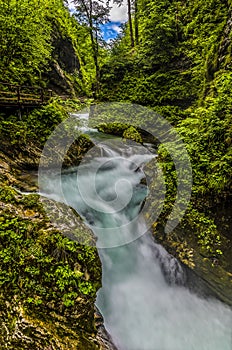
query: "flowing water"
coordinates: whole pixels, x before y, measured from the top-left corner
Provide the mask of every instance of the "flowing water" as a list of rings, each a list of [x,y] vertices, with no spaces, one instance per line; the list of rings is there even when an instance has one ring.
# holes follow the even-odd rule
[[[96,153],[92,153],[80,167],[64,173],[62,177],[62,191],[67,202],[83,216],[98,237],[98,246],[103,268],[103,285],[98,294],[96,304],[104,317],[106,327],[119,350],[232,350],[232,316],[231,309],[218,301],[211,299],[203,299],[192,293],[184,287],[185,275],[178,261],[167,253],[164,248],[154,242],[149,233],[141,235],[146,229],[143,217],[138,215],[141,211],[142,203],[147,194],[147,187],[142,183],[143,173],[142,168],[144,163],[154,156],[145,151],[143,147],[127,145],[120,147],[118,142],[104,142],[97,147]],[[57,183],[58,179],[55,175],[49,177],[44,185],[44,192],[49,196],[57,200],[61,200],[62,196],[58,189]],[[99,138],[98,134],[92,129],[93,140]]]

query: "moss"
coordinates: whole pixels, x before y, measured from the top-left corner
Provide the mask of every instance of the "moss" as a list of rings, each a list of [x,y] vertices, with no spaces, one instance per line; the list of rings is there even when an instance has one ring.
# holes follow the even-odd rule
[[[124,138],[130,140],[132,140],[138,143],[143,143],[143,138],[148,138],[147,134],[147,132],[145,136],[142,135],[142,130],[133,126],[131,126],[128,124],[121,123],[117,122],[112,122],[114,123],[102,123],[98,125],[97,126],[98,131],[105,133],[110,134]]]
[[[15,212],[14,207],[10,207],[1,213],[0,220],[1,251],[0,255],[1,269],[1,284],[3,288],[11,289],[15,293],[20,295],[20,299],[27,303],[36,305],[41,304],[45,305],[48,300],[55,297],[64,301],[59,305],[63,307],[67,306],[67,298],[70,297],[70,301],[75,298],[75,294],[70,293],[71,289],[79,294],[85,294],[94,296],[100,285],[98,278],[100,277],[100,266],[96,269],[92,268],[91,262],[99,259],[95,248],[90,248],[83,246],[64,237],[54,229],[49,229],[49,235],[46,234],[48,224],[42,218],[38,218],[38,212],[31,210],[25,210],[22,206],[20,215],[15,216]],[[75,264],[81,261],[82,271],[78,272],[75,268]],[[92,277],[86,281],[84,273],[86,269]]]
[[[135,128],[131,126],[132,127],[130,127],[123,132],[123,138],[135,141],[135,142],[140,143],[142,144],[143,142],[142,138],[140,134],[136,129],[137,128]]]
[[[1,184],[0,191],[0,199],[7,203],[17,204],[19,200],[18,201],[17,194],[17,193],[13,188],[3,184]]]
[[[76,349],[94,349],[98,347],[94,342],[94,335],[96,331],[94,324],[94,303],[97,291],[101,285],[101,265],[96,248],[82,245],[61,234],[58,229],[51,225],[46,215],[37,195],[23,195],[4,183],[0,191],[0,205],[3,209],[0,215],[0,282],[2,295],[0,299],[0,319],[5,325],[8,335],[0,334],[1,344],[5,344],[6,339],[10,339],[7,348],[12,349],[28,348],[24,343],[24,337],[28,340],[28,344],[39,349],[45,349],[46,344],[51,346],[54,342],[54,349]],[[75,225],[77,234],[83,235],[84,226],[77,215]],[[22,322],[22,336],[20,341],[13,340],[13,335],[17,327],[21,327]],[[8,313],[4,314],[4,305],[8,305]],[[24,326],[28,321],[28,327]],[[42,335],[45,340],[41,340]]]
[[[94,334],[89,333],[80,328],[75,330],[71,329],[68,324],[65,324],[65,318],[66,317],[54,314],[52,319],[49,318],[42,320],[33,312],[29,314],[24,311],[22,307],[13,300],[6,298],[1,295],[0,298],[0,317],[3,327],[0,332],[0,340],[2,348],[6,348],[12,350],[19,349],[30,350],[35,348],[39,350],[51,349],[52,350],[70,350],[72,349],[89,350],[100,349],[94,338]],[[20,337],[14,337],[15,333],[20,334]]]
[[[125,130],[129,128],[129,126],[130,125],[121,123],[114,122],[112,123],[102,123],[98,125],[97,126],[98,131],[101,132],[109,134],[114,134],[112,135],[120,136],[122,137]]]
[[[168,238],[171,242],[170,243],[171,245],[174,249],[179,260],[184,264],[190,268],[193,269],[195,268],[194,255],[194,249],[189,247],[186,241],[182,242],[179,242],[172,239],[171,240],[169,236]]]
[[[97,250],[94,246],[95,240],[92,233],[73,210],[65,205],[44,199],[36,194],[24,195],[22,191],[36,191],[36,185],[31,183],[30,178],[21,171],[21,167],[28,168],[33,162],[33,168],[37,169],[43,144],[56,125],[66,118],[69,107],[65,106],[66,111],[59,107],[59,103],[55,100],[52,104],[25,116],[20,120],[13,116],[1,116],[4,121],[1,125],[0,134],[3,140],[2,147],[4,153],[0,152],[0,166],[1,170],[0,205],[2,209],[0,216],[0,284],[2,294],[0,298],[0,321],[5,327],[0,334],[0,341],[8,349],[73,349],[95,349],[99,348],[96,338],[96,330],[94,322],[94,304],[97,291],[101,286],[101,265]],[[73,165],[74,159],[79,163],[83,156],[93,145],[91,141],[87,135],[79,135],[75,143],[70,147],[66,166]],[[46,201],[50,201],[51,217],[47,217],[44,207]],[[20,339],[14,339],[14,334],[17,330],[22,333]]]
[[[208,217],[203,213],[201,213],[195,209],[190,209],[185,216],[184,220],[182,224],[183,228],[184,226],[191,227],[191,229],[196,238],[198,244],[202,253],[203,254],[209,257],[215,257],[219,258],[223,253],[221,249],[222,247],[222,237],[218,231],[213,219]]]

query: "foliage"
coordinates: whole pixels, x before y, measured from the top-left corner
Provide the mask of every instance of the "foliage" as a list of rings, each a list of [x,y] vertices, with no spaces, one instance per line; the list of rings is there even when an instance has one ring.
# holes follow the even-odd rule
[[[140,133],[140,132],[141,131],[134,127],[127,124],[117,122],[114,122],[110,123],[102,123],[98,125],[97,126],[98,131],[114,135],[119,136],[126,139],[132,140],[139,143],[143,143],[143,139]]]
[[[92,51],[92,55],[94,63],[95,69],[95,79],[93,89],[96,94],[100,93],[99,92],[99,55],[100,47],[99,42],[101,39],[101,34],[100,25],[106,23],[109,19],[109,13],[110,9],[108,0],[104,4],[100,1],[87,0],[73,0],[77,11],[75,15],[83,26],[87,28],[87,33],[89,33],[90,42]]]
[[[139,21],[139,28],[140,38],[138,47],[133,52],[128,44],[128,27],[124,31],[122,37],[117,40],[108,58],[101,70],[101,99],[129,101],[151,106],[174,124],[184,140],[192,162],[194,179],[193,195],[195,201],[200,196],[214,197],[228,195],[231,184],[230,170],[231,164],[231,85],[231,73],[229,69],[231,35],[227,23],[230,17],[229,5],[218,0],[206,2],[200,1],[185,2],[164,0],[160,1],[152,0],[139,0],[138,4],[140,16]],[[166,170],[168,183],[173,184],[172,165],[167,156],[161,156],[162,150],[161,146],[160,151],[160,157]],[[172,193],[175,189],[170,189],[170,197]]]
[[[209,195],[217,197],[225,193],[229,193],[231,186],[231,176],[230,171],[232,163],[231,145],[232,123],[231,111],[232,105],[232,100],[230,90],[232,79],[231,73],[224,72],[217,76],[211,86],[212,91],[205,100],[204,106],[196,108],[190,111],[189,116],[178,124],[178,130],[184,138],[185,143],[192,161],[194,174],[194,184],[193,193],[196,195]]]
[[[157,65],[164,64],[171,61],[170,60],[177,45],[178,34],[176,24],[175,9],[175,2],[166,0],[162,1],[152,0],[154,1],[144,0],[140,2],[140,35],[141,37],[139,49],[143,56],[143,58],[146,63],[146,69],[153,69]]]
[[[114,122],[112,123],[102,123],[98,125],[97,126],[98,131],[105,133],[114,134],[112,135],[122,136],[125,130],[129,128],[129,126],[130,125],[121,123]]]
[[[63,121],[68,115],[64,108],[56,101],[53,102],[41,108],[42,109],[35,110],[28,116],[24,116],[23,121],[27,124],[28,132],[35,137],[35,134],[39,138],[42,144],[46,141],[55,127],[57,125]]]
[[[67,113],[63,107],[56,101],[55,101],[39,109],[33,111],[28,115],[24,115],[20,121],[18,117],[12,115],[6,118],[3,115],[1,118],[1,122],[0,131],[2,142],[2,147],[4,144],[6,148],[14,146],[14,150],[18,152],[24,147],[28,146],[32,143],[38,147],[42,147],[53,130],[57,124],[58,124],[67,117]]]
[[[30,85],[38,85],[46,88],[52,75],[51,71],[54,70],[54,64],[58,64],[60,70],[70,86],[74,94],[75,91],[82,95],[84,94],[91,95],[91,87],[93,82],[94,62],[93,55],[90,46],[92,42],[88,38],[88,31],[86,27],[79,24],[74,17],[64,5],[63,0],[46,0],[42,1],[30,0],[10,0],[8,1],[0,0],[0,81]],[[61,47],[64,43],[69,43],[73,49],[72,56],[69,63],[64,53],[60,56]],[[74,67],[69,71],[70,64]]]
[[[187,223],[187,227],[190,226],[202,251],[203,254],[210,257],[219,257],[221,254],[222,256],[221,243],[222,245],[220,233],[218,232],[217,227],[214,222],[214,220],[208,217],[204,214],[195,209],[191,208],[187,213],[184,222]]]
[[[95,296],[96,292],[99,287],[99,282],[100,270],[99,266],[94,266],[93,262],[97,262],[97,253],[95,248],[82,246],[75,242],[63,236],[54,229],[46,230],[47,220],[38,220],[38,213],[42,214],[40,206],[37,205],[38,199],[36,195],[37,203],[34,196],[22,197],[9,187],[5,186],[0,190],[0,199],[1,203],[5,203],[6,209],[0,214],[0,264],[1,268],[0,279],[1,290],[8,290],[12,296],[14,295],[21,300],[22,305],[29,307],[42,305],[44,306],[50,301],[55,300],[57,304],[61,304],[65,307],[73,306],[78,296],[84,294]],[[17,206],[18,215],[16,217],[13,209]],[[90,276],[85,275],[87,270]],[[37,212],[37,220],[35,215]]]
[[[137,131],[135,127],[131,126],[129,128],[125,130],[123,134],[123,138],[132,140],[138,143],[143,143],[142,137],[141,136],[138,131]]]
[[[50,24],[46,21],[47,7],[51,6],[51,1],[46,0],[42,3],[34,0],[10,0],[8,1],[0,0],[0,50],[1,62],[0,64],[1,80],[19,81],[23,82],[30,77],[34,77],[34,73],[39,75],[41,69],[47,62],[51,55],[50,35],[51,31]],[[30,9],[33,9],[31,14]]]
[[[139,14],[139,44],[133,51],[128,44],[128,28],[124,30],[123,37],[118,39],[101,70],[101,77],[102,99],[137,102],[143,105],[156,106],[178,106],[184,109],[190,105],[205,93],[208,84],[217,68],[219,44],[223,37],[223,32],[227,17],[228,10],[227,5],[218,0],[207,3],[197,0],[192,2],[145,0],[138,0]]]
[[[61,70],[79,94],[91,95],[96,89],[102,101],[128,101],[149,106],[169,120],[176,128],[186,145],[193,168],[193,192],[191,204],[183,222],[183,227],[191,230],[190,234],[197,240],[203,255],[220,257],[223,251],[219,231],[212,219],[212,208],[215,203],[221,202],[230,196],[232,155],[231,151],[232,133],[231,118],[232,112],[231,35],[231,2],[216,0],[205,1],[135,0],[139,16],[123,26],[123,32],[107,53],[99,40],[99,23],[107,20],[108,10],[91,1],[76,1],[79,17],[71,15],[60,0],[37,1],[33,0],[0,0],[0,80],[30,84],[38,83],[44,86],[48,83],[43,74],[51,69],[51,63],[59,62],[59,55],[53,48],[61,38],[69,40],[72,44],[78,61],[74,71],[67,73],[61,63]],[[1,272],[0,279],[2,287],[20,297],[23,304],[38,306],[55,298],[61,300],[62,307],[72,307],[80,294],[95,295],[99,282],[89,282],[86,271],[90,271],[98,279],[100,270],[91,267],[97,258],[94,248],[84,248],[53,231],[48,235],[46,228],[46,219],[42,224],[29,218],[38,209],[35,198],[28,197],[23,199],[14,191],[6,186],[1,186],[0,197],[5,207],[0,219],[1,250],[0,255]],[[1,116],[0,134],[3,148],[7,153],[20,155],[29,146],[42,148],[51,132],[67,115],[67,109],[80,108],[80,103],[54,101],[50,104],[34,111],[20,120],[13,116]],[[158,152],[160,164],[165,175],[166,196],[163,214],[161,218],[162,224],[170,212],[176,196],[176,172],[173,162],[164,146],[160,144]],[[124,112],[122,123],[107,123],[107,115],[98,127],[99,131],[111,133],[140,142],[142,138],[139,129],[126,124]],[[90,141],[82,135],[79,145],[81,149],[88,148]],[[135,45],[131,41],[133,26],[137,27],[139,36]],[[11,211],[12,207],[24,205],[23,216]],[[83,8],[84,4],[94,4],[91,14]]]

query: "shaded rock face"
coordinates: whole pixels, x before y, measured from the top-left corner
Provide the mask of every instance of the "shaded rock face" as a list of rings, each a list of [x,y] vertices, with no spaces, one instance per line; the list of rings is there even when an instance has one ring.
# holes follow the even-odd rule
[[[153,228],[153,232],[155,239],[163,245],[167,251],[181,261],[186,274],[186,286],[200,295],[205,296],[211,296],[216,298],[227,304],[232,306],[232,281],[231,258],[231,249],[229,255],[226,254],[227,244],[230,248],[228,241],[223,242],[223,256],[217,259],[213,256],[208,256],[202,253],[201,248],[194,237],[192,226],[187,227],[180,224],[178,228],[173,232],[167,235],[163,233],[160,224]]]
[[[77,55],[76,55],[74,47],[70,38],[63,38],[57,34],[57,36],[53,41],[53,45],[54,49],[52,55],[52,62],[50,63],[51,69],[48,73],[45,74],[47,79],[49,80],[48,87],[53,90],[56,94],[63,95],[74,96],[75,94],[72,83],[70,79],[66,74],[72,74],[76,72],[80,75],[80,64]]]
[[[46,79],[47,77],[49,81],[48,86],[49,90],[50,89],[54,92],[59,95],[72,95],[71,90],[71,86],[69,81],[65,76],[64,72],[59,65],[59,63],[54,61],[55,62],[51,62],[51,69],[46,75]]]
[[[61,96],[73,96],[73,88],[71,83],[69,79],[66,77],[65,72],[60,66],[58,62],[57,61],[53,61],[52,63],[51,61],[51,69],[48,74],[47,72],[47,77],[49,80],[48,88],[52,90],[56,93]]]
[[[98,313],[97,329],[97,333],[88,333],[84,330],[79,329],[75,331],[73,331],[64,325],[61,318],[47,320],[45,316],[44,319],[37,319],[35,315],[29,316],[25,314],[22,307],[13,300],[8,300],[0,296],[0,318],[1,322],[0,339],[1,349],[12,350],[18,349],[29,350],[35,349],[40,350],[92,350],[96,349],[103,350],[117,350],[112,341],[110,336],[103,326],[103,319],[99,320],[99,315]]]
[[[34,171],[36,172],[39,166],[48,167],[51,169],[61,166],[61,162],[60,160],[63,155],[63,150],[62,146],[56,144],[56,142],[46,146],[47,151],[46,154],[46,160],[41,161],[42,145],[40,144],[36,145],[36,141],[29,140],[24,144],[20,144],[14,145],[6,139],[1,141],[1,147],[4,151],[4,153],[0,153],[0,162],[1,160],[0,169],[4,163],[7,167],[9,174],[11,167],[16,175],[17,172],[17,182],[19,179],[18,177],[20,173],[16,170],[23,169],[26,171]],[[83,135],[77,136],[75,141],[73,142],[73,135],[65,132],[59,135],[61,141],[62,136],[68,145],[70,139],[70,146],[66,153],[62,162],[62,168],[66,168],[79,165],[83,157],[94,145],[87,135]]]
[[[80,65],[77,57],[72,43],[70,38],[58,38],[54,41],[53,45],[54,47],[53,54],[53,58],[58,62],[59,62],[60,67],[68,73],[74,73],[75,71],[80,69]]]
[[[113,345],[113,341],[110,335],[107,331],[104,326],[104,320],[99,310],[98,310],[96,306],[95,307],[95,323],[97,330],[97,335],[96,337],[102,349],[107,350],[118,350],[114,344]]]
[[[225,200],[220,205],[214,206],[207,204],[207,215],[199,210],[195,210],[188,209],[177,227],[169,234],[165,233],[164,228],[166,224],[167,217],[161,215],[158,220],[151,227],[154,237],[167,251],[181,262],[185,268],[187,277],[186,285],[195,291],[204,295],[213,296],[226,303],[232,306],[232,245],[231,226],[229,222],[231,208],[231,204]],[[147,219],[152,216],[152,211],[156,209],[156,203],[152,198],[156,198],[154,192],[156,180],[154,164],[151,161],[146,169],[147,173],[151,180],[150,191],[147,200],[149,204],[147,212],[148,216]]]

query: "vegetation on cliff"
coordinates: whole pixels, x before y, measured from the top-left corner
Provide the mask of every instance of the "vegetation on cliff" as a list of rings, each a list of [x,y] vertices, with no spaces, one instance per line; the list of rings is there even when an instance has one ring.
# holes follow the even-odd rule
[[[91,94],[91,89],[94,79],[94,61],[90,46],[90,39],[88,39],[88,29],[78,23],[61,0],[48,0],[41,2],[33,0],[12,0],[8,1],[0,0],[0,82],[11,83],[16,83],[22,85],[35,85],[43,87],[50,87],[58,93],[71,96],[77,94],[82,95]]]

